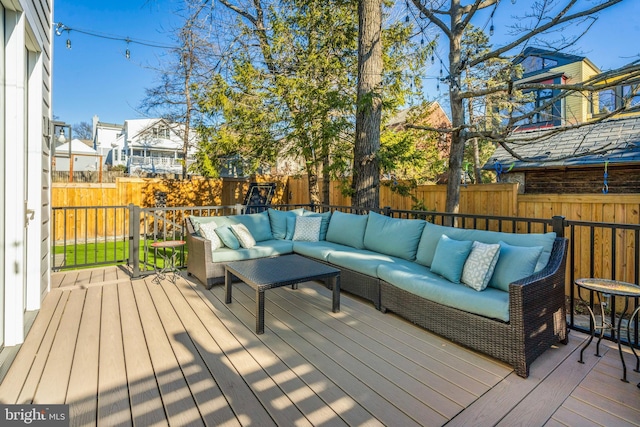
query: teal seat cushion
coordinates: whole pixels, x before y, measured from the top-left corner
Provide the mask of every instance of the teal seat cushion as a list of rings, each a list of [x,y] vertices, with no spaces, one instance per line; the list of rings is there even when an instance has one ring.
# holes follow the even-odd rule
[[[272,234],[274,239],[285,239],[287,234],[287,218],[293,218],[302,214],[303,209],[294,210],[288,211],[283,211],[269,208],[267,212],[268,212],[271,229]]]
[[[371,211],[368,216],[367,224],[364,237],[364,248],[381,253],[394,256],[408,260],[415,260],[416,252],[426,221],[420,220],[391,218]]]
[[[227,262],[244,260],[291,254],[293,250],[293,245],[291,241],[277,240],[265,241],[257,242],[256,245],[250,248],[242,248],[235,250],[227,248],[220,248],[212,252],[214,262]]]
[[[500,240],[500,251],[494,271],[488,285],[490,287],[500,289],[508,292],[510,283],[529,276],[533,274],[543,249],[541,246],[534,247],[512,246]]]
[[[270,240],[274,239],[271,229],[270,217],[267,210],[263,212],[252,214],[227,216],[213,217],[217,225],[225,225],[244,224],[252,235],[256,242]]]
[[[368,216],[345,213],[338,211],[334,211],[331,217],[326,235],[326,240],[331,242],[338,243],[360,249],[364,249],[364,237]]]
[[[293,251],[298,254],[323,261],[327,261],[330,253],[340,251],[353,251],[352,247],[326,241],[313,242],[297,241],[293,241]]]
[[[431,267],[431,271],[445,278],[454,283],[459,284],[461,278],[464,265],[471,251],[473,241],[462,241],[449,238],[447,235],[442,235],[437,245],[433,260]]]
[[[416,255],[416,262],[426,266],[430,268],[440,236],[444,234],[453,239],[460,240],[478,241],[483,243],[494,244],[503,241],[510,245],[531,247],[542,246],[543,250],[535,269],[536,272],[545,267],[549,260],[551,252],[556,236],[556,232],[542,233],[511,233],[469,229],[464,229],[437,225],[427,222],[423,231]]]
[[[393,263],[394,258],[388,255],[378,253],[366,250],[352,250],[350,251],[343,251],[333,252],[329,254],[327,260],[332,264],[352,270],[373,277],[377,277],[377,272],[378,266],[382,263]]]
[[[319,240],[326,240],[326,236],[328,229],[332,213],[330,211],[322,213],[316,213],[309,211],[304,210],[303,216],[309,216],[314,217],[319,216],[322,220],[320,229]]]
[[[509,296],[508,292],[489,287],[483,291],[479,292],[462,284],[455,284],[442,277],[431,272],[428,268],[414,263],[413,267],[405,265],[400,266],[388,264],[381,264],[378,269],[378,275],[381,280],[415,295],[440,304],[474,314],[507,322],[509,321]]]

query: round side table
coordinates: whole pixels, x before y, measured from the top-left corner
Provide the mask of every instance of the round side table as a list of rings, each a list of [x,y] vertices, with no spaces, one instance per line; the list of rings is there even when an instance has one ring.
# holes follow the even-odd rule
[[[179,253],[178,249],[182,247],[186,244],[186,241],[180,240],[172,240],[168,241],[162,241],[151,243],[150,245],[154,250],[154,254],[157,260],[158,254],[164,262],[163,268],[158,268],[157,263],[154,263],[155,267],[155,278],[152,280],[158,284],[167,277],[168,273],[171,273],[170,281],[174,284],[176,283],[176,279],[179,274],[179,270],[176,266],[177,257]],[[164,249],[159,254],[158,250],[159,249]],[[170,255],[166,255],[168,251]]]
[[[640,297],[640,286],[634,284],[613,280],[594,278],[584,278],[574,281],[578,288],[578,296],[588,309],[592,320],[591,336],[588,341],[581,350],[579,362],[583,363],[583,354],[585,350],[591,343],[595,335],[595,330],[600,328],[600,332],[596,347],[596,356],[600,357],[599,346],[604,334],[605,329],[617,330],[616,339],[619,353],[623,368],[623,376],[622,381],[627,382],[626,367],[621,346],[620,335],[623,317],[626,313],[629,306],[629,298],[633,298]],[[611,297],[623,297],[625,301],[624,309],[616,319],[615,313],[612,317],[612,323],[605,320],[605,308],[609,305]],[[597,323],[595,315],[589,303],[582,296],[582,289],[595,292],[597,296],[600,309],[600,323]],[[627,338],[629,345],[636,359],[636,371],[640,371],[640,359],[630,339],[630,330],[629,326],[640,311],[640,307],[635,309],[628,322],[627,328]]]

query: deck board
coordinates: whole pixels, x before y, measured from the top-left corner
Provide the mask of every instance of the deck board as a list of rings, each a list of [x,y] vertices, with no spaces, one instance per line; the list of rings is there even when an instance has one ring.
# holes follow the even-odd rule
[[[122,324],[126,326],[126,330],[123,334],[124,354],[132,413],[132,418],[134,425],[168,425],[167,420],[146,341],[132,287],[130,284],[123,283],[118,285],[118,292]]]
[[[372,380],[375,389],[396,387],[401,392],[388,396],[396,406],[408,413],[421,405],[425,405],[424,412],[415,415],[428,423],[440,424],[465,408],[446,396],[441,391],[428,385],[431,381],[433,387],[436,377],[423,368],[407,360],[400,362],[400,356],[387,348],[377,345],[357,330],[335,318],[346,316],[341,313],[333,314],[325,307],[319,309],[310,304],[306,304],[294,295],[298,292],[283,288],[272,297],[272,302],[278,305],[273,315],[278,318],[282,315],[279,309],[294,317],[294,322],[308,326],[318,340],[323,339],[335,343],[347,354],[359,354],[359,362],[369,368],[371,375],[380,377]],[[363,372],[364,367],[354,365],[354,372]],[[445,390],[449,392],[450,385],[446,383]],[[400,369],[401,364],[409,373]]]
[[[74,357],[69,380],[66,402],[70,404],[70,415],[74,420],[76,426],[87,426],[95,425],[97,410],[98,378],[99,367],[98,362],[100,341],[95,339],[100,333],[101,308],[102,304],[102,288],[95,287],[86,290],[85,302],[76,343]]]
[[[535,425],[558,426],[625,425],[640,427],[640,373],[634,372],[635,358],[625,349],[629,383],[620,382],[622,372],[617,349],[610,341],[602,344],[603,358],[593,357],[593,348],[585,352],[585,365],[578,364],[579,351],[587,336],[572,331],[568,345],[555,345],[533,363],[529,379],[518,378],[509,366],[421,329],[392,314],[380,313],[369,303],[342,293],[340,313],[331,313],[331,292],[320,283],[304,283],[296,290],[281,288],[266,291],[265,334],[255,335],[255,292],[245,284],[234,286],[233,304],[224,304],[224,286],[215,286],[210,292],[189,277],[155,284],[149,277],[132,281],[121,266],[53,274],[52,291],[48,294],[26,340],[0,386],[0,403],[68,403],[73,426],[110,425],[314,425],[321,426],[368,425]]]
[[[57,330],[55,338],[49,351],[45,366],[33,399],[35,404],[65,404],[65,398],[78,334],[85,298],[86,292],[75,292],[70,294]]]
[[[98,363],[99,369],[98,375],[99,381],[97,418],[98,416],[98,424],[123,426],[132,425],[131,412],[125,365],[122,330],[118,297],[118,290],[116,286],[103,286],[100,336],[99,359]],[[71,291],[75,293],[80,291]]]
[[[48,295],[43,303],[39,313],[29,333],[30,340],[26,340],[21,347],[16,358],[13,362],[9,371],[0,385],[0,402],[13,404],[18,403],[18,397],[25,385],[26,380],[40,348],[45,344],[45,336],[54,316],[61,315],[63,309],[58,309],[63,295],[61,292],[54,295]],[[65,300],[69,296],[64,296]]]
[[[138,306],[141,320],[155,374],[158,382],[164,408],[170,424],[187,425],[193,421],[195,425],[202,424],[198,416],[198,410],[170,343],[148,289],[143,281],[136,281],[133,286],[134,293]]]

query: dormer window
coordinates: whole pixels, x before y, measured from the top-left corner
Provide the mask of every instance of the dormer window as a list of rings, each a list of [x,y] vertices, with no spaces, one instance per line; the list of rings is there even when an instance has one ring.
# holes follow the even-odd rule
[[[558,61],[538,56],[527,56],[521,63],[523,70],[525,74],[553,67],[558,65]]]
[[[164,139],[169,139],[170,137],[170,131],[168,127],[164,126],[153,127],[153,136],[157,138]]]

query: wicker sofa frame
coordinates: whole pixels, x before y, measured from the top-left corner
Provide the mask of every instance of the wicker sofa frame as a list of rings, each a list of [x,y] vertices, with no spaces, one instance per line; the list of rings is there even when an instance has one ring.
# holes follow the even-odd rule
[[[191,222],[188,218],[186,221],[187,231],[186,242],[187,240],[188,254],[187,271],[188,275],[195,277],[209,289],[216,284],[224,283],[225,267],[226,262],[214,262],[211,247],[211,242],[197,235]],[[380,309],[380,285],[378,279],[343,267],[338,266],[319,260],[314,260],[341,270],[341,290],[356,295],[373,303],[376,309]]]
[[[341,270],[341,290],[372,302],[376,308],[384,312],[390,311],[417,325],[457,343],[488,355],[505,362],[514,367],[517,375],[527,378],[531,364],[536,358],[552,345],[558,342],[567,343],[565,296],[565,275],[567,238],[556,238],[546,267],[536,274],[509,285],[509,307],[510,321],[506,322],[477,315],[439,304],[415,295],[376,278],[339,266],[318,260]],[[224,283],[225,262],[214,262],[210,242],[196,234],[191,221],[186,219],[188,255],[187,270],[188,274],[195,277],[209,289],[216,284]]]
[[[539,272],[509,285],[509,305],[510,321],[506,323],[438,304],[405,291],[381,280],[381,308],[382,312],[391,311],[416,324],[461,345],[474,349],[503,361],[514,367],[516,374],[526,378],[529,374],[530,364],[541,354],[552,345],[558,342],[567,343],[567,333],[565,299],[565,275],[567,238],[556,238],[547,266]]]

